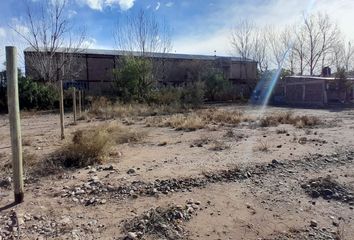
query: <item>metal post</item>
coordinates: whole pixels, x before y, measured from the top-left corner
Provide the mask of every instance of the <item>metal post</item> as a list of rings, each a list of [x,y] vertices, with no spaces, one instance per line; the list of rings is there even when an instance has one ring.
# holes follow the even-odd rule
[[[65,139],[64,128],[64,102],[63,85],[63,81],[61,78],[60,83],[60,118],[61,134],[61,138],[62,140]]]
[[[10,128],[11,139],[12,153],[14,192],[15,203],[19,203],[23,202],[24,195],[23,188],[23,175],[22,152],[21,131],[20,120],[19,105],[18,82],[17,57],[17,52],[16,47],[10,46],[6,46],[6,65],[7,83],[8,105]]]
[[[76,123],[76,89],[74,86],[73,91],[73,113],[74,123]]]
[[[77,116],[81,117],[81,108],[82,110],[81,101],[82,98],[81,94],[81,90],[79,90],[78,93],[78,105],[79,115]]]

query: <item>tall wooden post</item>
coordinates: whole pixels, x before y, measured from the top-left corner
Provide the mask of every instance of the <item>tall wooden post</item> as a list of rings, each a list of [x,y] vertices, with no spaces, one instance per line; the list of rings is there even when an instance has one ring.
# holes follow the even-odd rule
[[[14,193],[15,203],[19,203],[23,202],[24,195],[23,188],[23,175],[22,152],[21,127],[20,124],[19,101],[18,86],[17,54],[16,47],[11,46],[6,46],[6,67],[7,83],[8,105],[11,138],[12,154],[13,177],[14,185]]]
[[[81,117],[81,112],[82,108],[81,103],[82,97],[81,90],[79,90],[78,93],[78,106],[79,114],[78,112],[79,115],[77,116]]]
[[[65,139],[64,128],[64,98],[63,94],[64,96],[63,89],[63,81],[61,77],[60,82],[60,102],[59,100],[60,104],[60,118],[61,134],[61,138],[62,140]]]
[[[73,91],[73,96],[72,94],[73,100],[73,113],[74,123],[76,123],[76,89],[74,86]]]

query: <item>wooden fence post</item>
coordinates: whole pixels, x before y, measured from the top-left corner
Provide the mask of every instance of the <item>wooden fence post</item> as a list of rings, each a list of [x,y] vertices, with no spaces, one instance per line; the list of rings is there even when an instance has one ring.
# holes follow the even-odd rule
[[[81,117],[81,110],[82,108],[81,103],[82,97],[81,90],[79,90],[78,93],[78,103],[79,115],[77,116]]]
[[[23,175],[22,152],[21,127],[20,122],[19,104],[18,83],[17,55],[16,47],[10,46],[6,46],[6,67],[7,83],[8,105],[11,138],[12,154],[13,177],[14,185],[14,193],[15,203],[19,203],[23,202],[24,195],[23,188]]]
[[[74,86],[73,91],[73,97],[72,95],[73,99],[73,113],[74,123],[76,123],[76,89]]]
[[[60,79],[60,118],[61,134],[61,138],[62,140],[65,139],[64,128],[64,98],[63,94],[64,96],[63,85],[63,81],[64,80]]]

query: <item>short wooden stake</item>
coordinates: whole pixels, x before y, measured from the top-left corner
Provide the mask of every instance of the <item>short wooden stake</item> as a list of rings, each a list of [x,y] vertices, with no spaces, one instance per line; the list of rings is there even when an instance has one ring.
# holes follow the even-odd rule
[[[13,179],[14,183],[14,193],[15,203],[19,203],[23,202],[24,196],[23,172],[22,155],[21,124],[20,123],[19,103],[18,84],[17,55],[16,47],[10,46],[6,46],[6,67],[7,83],[8,105],[10,128],[11,141],[12,153]]]

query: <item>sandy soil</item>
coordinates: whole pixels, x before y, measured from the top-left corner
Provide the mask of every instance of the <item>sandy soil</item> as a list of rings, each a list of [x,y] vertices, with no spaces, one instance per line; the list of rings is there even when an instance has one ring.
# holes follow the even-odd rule
[[[181,222],[183,232],[182,239],[354,239],[353,201],[342,201],[334,199],[311,198],[301,186],[312,179],[329,175],[348,190],[350,198],[354,188],[354,148],[354,110],[333,111],[329,110],[269,108],[265,114],[272,114],[278,111],[291,111],[295,114],[318,116],[325,124],[311,128],[300,129],[290,125],[281,125],[274,127],[255,127],[245,124],[234,126],[217,125],[191,132],[178,131],[168,128],[146,127],[143,118],[137,119],[129,127],[147,133],[147,137],[140,143],[121,144],[114,147],[122,156],[112,155],[103,167],[68,170],[62,174],[40,178],[38,181],[28,181],[25,186],[25,203],[12,207],[5,207],[13,202],[12,190],[0,185],[0,239],[13,239],[17,234],[22,239],[123,239],[128,235],[124,231],[122,221],[131,219],[152,208],[165,207],[171,204],[183,205],[189,200],[199,201],[200,205],[192,215],[190,220]],[[58,115],[52,114],[28,114],[22,114],[22,129],[25,154],[32,154],[39,159],[44,159],[70,139],[71,133],[79,129],[92,128],[104,122],[100,120],[82,121],[73,126],[71,117],[66,118],[66,140],[60,140]],[[0,166],[11,158],[8,118],[3,114],[0,118]],[[157,188],[158,192],[153,194],[145,193],[146,185],[154,183],[156,179],[163,180],[202,181],[200,185],[182,186],[171,185],[165,192]],[[81,196],[69,194],[77,188],[95,179],[99,182],[98,188],[105,189],[112,187],[113,191],[99,191]],[[218,180],[206,177],[206,173],[220,174],[221,170],[243,168],[238,178],[227,176]],[[235,105],[219,107],[228,110],[241,110],[251,115],[257,115],[258,109]],[[216,140],[228,148],[218,151],[210,150]],[[145,234],[143,239],[166,239],[161,236]],[[256,150],[261,142],[269,147],[267,152]],[[9,172],[2,170],[0,180],[10,177]],[[209,139],[207,143],[197,146],[195,141]],[[96,198],[94,204],[87,204],[86,198]],[[132,174],[126,173],[132,168],[136,171]],[[122,186],[129,190],[127,194],[122,190]],[[113,167],[104,169],[109,163]],[[305,142],[298,141],[305,138]],[[11,220],[15,216],[16,222]]]

